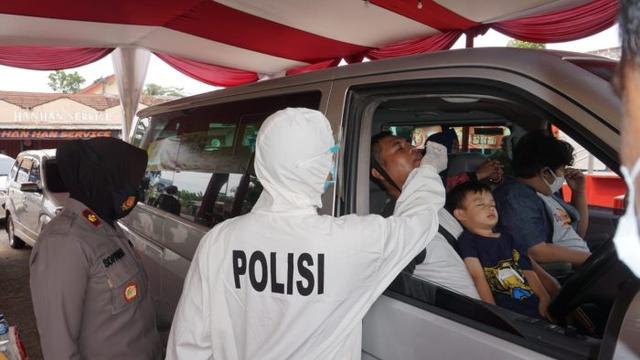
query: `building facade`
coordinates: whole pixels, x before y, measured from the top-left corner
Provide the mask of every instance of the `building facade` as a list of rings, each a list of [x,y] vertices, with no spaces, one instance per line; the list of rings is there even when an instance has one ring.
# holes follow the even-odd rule
[[[72,139],[100,137],[122,137],[122,109],[117,92],[114,75],[101,79],[75,94],[0,91],[0,152],[13,157],[23,150],[55,148],[61,141]],[[138,107],[139,110],[151,105],[169,100],[164,98],[143,96]]]

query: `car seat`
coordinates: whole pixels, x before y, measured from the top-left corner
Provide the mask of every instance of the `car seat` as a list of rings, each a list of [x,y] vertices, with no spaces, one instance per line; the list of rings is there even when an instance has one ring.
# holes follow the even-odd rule
[[[463,152],[459,153],[455,153],[449,154],[448,166],[447,171],[447,176],[453,176],[458,175],[465,172],[472,172],[476,171],[479,166],[487,160],[485,156],[479,153],[470,153]]]

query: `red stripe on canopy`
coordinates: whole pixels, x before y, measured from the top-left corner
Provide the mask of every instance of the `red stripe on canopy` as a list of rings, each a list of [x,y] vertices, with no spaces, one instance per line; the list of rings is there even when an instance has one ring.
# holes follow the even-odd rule
[[[365,51],[371,48],[343,42],[310,33],[242,12],[212,1],[206,1],[188,12],[165,25],[167,28],[188,33],[212,40],[266,54],[309,63],[315,63],[335,58],[341,58],[351,54]]]
[[[368,0],[373,4],[414,20],[421,23],[444,32],[450,30],[458,30],[465,29],[479,25],[478,23],[468,19],[448,9],[432,0],[422,0],[423,7],[418,9],[416,0]]]
[[[450,31],[448,32],[423,38],[402,41],[382,48],[369,51],[366,56],[371,59],[380,59],[412,55],[428,52],[448,49],[455,43],[462,33],[461,31]]]
[[[215,65],[203,63],[187,59],[183,59],[169,55],[155,52],[154,54],[178,71],[188,76],[208,84],[216,86],[234,86],[254,82],[258,80],[258,76],[255,72],[233,69]]]
[[[133,1],[125,0],[98,1],[76,0],[59,0],[51,1],[29,0],[20,0],[18,1],[0,1],[0,13],[18,15],[71,20],[137,25],[151,25],[160,26],[181,15],[198,4],[211,0],[137,0]]]
[[[608,28],[615,24],[619,7],[618,0],[596,0],[581,6],[548,14],[501,22],[491,25],[494,29],[509,36],[522,40],[539,43],[567,42],[595,34]]]
[[[337,66],[340,63],[340,59],[332,59],[314,64],[298,67],[287,70],[286,75],[294,75],[303,73]]]
[[[58,47],[37,47],[15,46],[8,46],[4,47],[0,47],[0,64],[15,67],[36,70],[59,70],[77,67],[97,61],[113,51],[111,48],[80,48]]]

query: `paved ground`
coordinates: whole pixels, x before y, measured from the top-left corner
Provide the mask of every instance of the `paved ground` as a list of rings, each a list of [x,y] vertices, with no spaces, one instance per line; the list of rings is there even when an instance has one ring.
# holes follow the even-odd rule
[[[31,359],[42,359],[39,340],[32,308],[29,286],[29,257],[32,249],[28,247],[24,249],[16,250],[9,247],[6,233],[3,226],[0,230],[0,312],[4,314],[10,324],[18,326],[20,335],[30,360]]]

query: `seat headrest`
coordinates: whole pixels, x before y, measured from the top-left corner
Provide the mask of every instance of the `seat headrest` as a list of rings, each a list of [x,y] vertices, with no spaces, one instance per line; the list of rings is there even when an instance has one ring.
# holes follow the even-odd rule
[[[476,171],[479,166],[487,160],[482,154],[476,153],[455,153],[449,154],[448,171],[447,176],[454,176],[466,172],[471,172]]]

